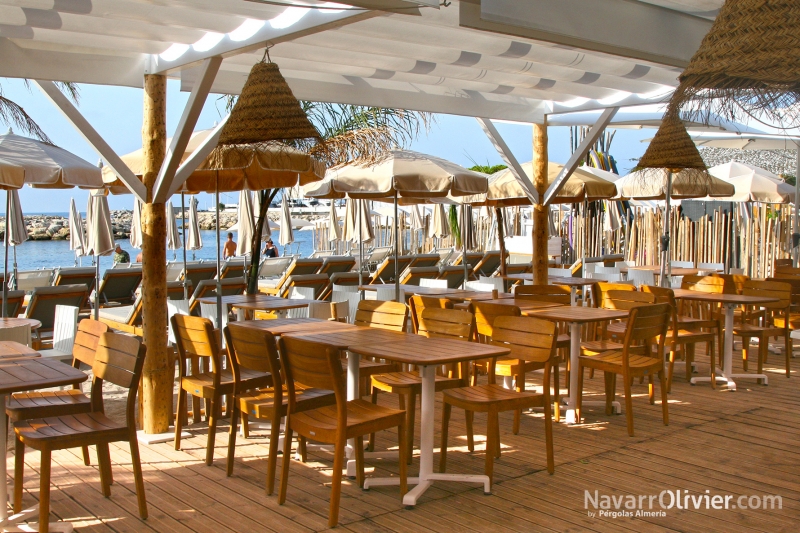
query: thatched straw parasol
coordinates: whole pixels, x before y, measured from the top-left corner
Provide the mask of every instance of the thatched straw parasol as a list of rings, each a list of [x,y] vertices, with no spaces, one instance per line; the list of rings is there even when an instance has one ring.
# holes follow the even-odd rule
[[[744,114],[779,123],[789,128],[800,125],[800,38],[796,29],[800,26],[800,9],[796,0],[726,0],[711,28],[685,70],[679,77],[679,85],[669,106],[674,110],[683,109],[690,114],[708,117],[710,113],[715,113],[732,121]]]

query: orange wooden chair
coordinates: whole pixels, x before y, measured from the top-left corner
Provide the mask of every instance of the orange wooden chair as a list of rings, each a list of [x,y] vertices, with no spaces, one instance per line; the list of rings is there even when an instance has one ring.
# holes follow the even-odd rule
[[[791,331],[789,322],[792,286],[788,283],[769,281],[751,281],[744,283],[742,294],[750,296],[759,296],[777,298],[777,302],[758,304],[766,313],[764,325],[754,325],[746,322],[742,324],[734,326],[733,334],[742,338],[743,369],[747,372],[750,338],[756,338],[760,341],[757,362],[757,373],[762,374],[763,365],[767,359],[769,338],[774,337],[784,337],[785,367],[786,378],[790,377],[790,362],[792,354],[792,340],[790,336]]]

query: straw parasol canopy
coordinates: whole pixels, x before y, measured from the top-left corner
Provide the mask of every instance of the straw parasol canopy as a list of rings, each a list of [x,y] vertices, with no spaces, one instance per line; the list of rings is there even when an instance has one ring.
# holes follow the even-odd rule
[[[767,170],[749,164],[732,161],[725,164],[716,166],[709,169],[711,175],[729,183],[734,186],[735,192],[732,196],[719,199],[722,201],[776,203],[780,204],[793,203],[795,199],[795,188],[782,181],[778,176]]]
[[[685,171],[687,176],[692,175],[700,181],[708,177],[707,168],[696,146],[687,132],[684,124],[676,112],[667,112],[662,120],[662,123],[634,170],[651,169],[666,169],[673,173]]]
[[[576,203],[586,200],[591,201],[611,198],[617,193],[614,183],[588,171],[584,167],[580,167],[575,170],[552,203]],[[465,198],[465,202],[475,205],[504,206],[530,205],[530,200],[509,168],[493,173],[489,178],[488,194]],[[553,162],[548,162],[548,184],[552,183],[563,169],[563,165]],[[533,175],[533,161],[520,165],[530,179]]]
[[[733,121],[743,114],[769,119],[789,127],[800,125],[800,39],[796,30],[800,25],[800,11],[796,0],[727,0],[720,10],[711,28],[685,70],[679,77],[679,85],[670,102],[670,108],[674,110],[681,108],[693,115],[708,115],[714,113]]]
[[[233,147],[218,147],[189,177],[181,190],[193,194],[200,192],[214,192],[218,182],[220,192],[232,192],[244,189],[253,190],[288,187],[305,184],[322,179],[325,174],[325,165],[317,159],[295,148],[276,144],[260,145],[252,144]],[[129,192],[110,167],[103,167],[103,180],[110,186],[112,194],[124,194]],[[141,176],[143,165],[143,155],[141,149],[121,157],[126,164],[136,175]],[[194,133],[181,160],[188,158],[206,138],[212,130],[203,130]]]

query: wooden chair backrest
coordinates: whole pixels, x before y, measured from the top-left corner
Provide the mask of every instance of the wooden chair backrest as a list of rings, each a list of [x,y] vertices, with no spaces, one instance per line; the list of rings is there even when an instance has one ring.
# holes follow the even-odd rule
[[[793,267],[793,260],[790,258],[786,258],[782,259],[775,259],[774,262],[773,267],[773,271],[779,268],[784,267]]]
[[[608,309],[629,310],[636,306],[652,304],[656,303],[656,298],[654,294],[635,291],[630,291],[610,290],[605,293],[606,298],[603,301],[603,308]]]
[[[102,384],[106,381],[123,388],[128,389],[128,396],[126,404],[126,420],[128,428],[136,428],[135,413],[136,397],[146,354],[146,347],[137,337],[109,332],[104,332],[98,340],[97,350],[92,367],[93,375],[91,396],[94,410],[102,410]]]
[[[239,326],[235,322],[228,325],[224,330],[228,356],[235,383],[234,388],[240,381],[242,368],[271,374],[276,384],[280,382],[280,364],[275,337],[269,332],[264,330]]]
[[[78,369],[81,362],[89,366],[93,366],[100,337],[109,331],[108,325],[92,319],[85,319],[79,322],[73,346],[73,366]]]
[[[219,342],[212,323],[210,319],[188,315],[175,314],[171,318],[172,328],[178,353],[182,376],[190,375],[187,363],[190,359],[199,358],[209,358],[212,364],[211,370],[215,376],[214,385],[219,387],[219,377],[221,366]],[[195,370],[194,363],[191,371]]]
[[[418,332],[419,322],[419,317],[424,309],[430,307],[440,309],[453,309],[453,303],[451,300],[444,298],[437,298],[414,295],[409,299],[410,313],[414,334]]]
[[[744,283],[742,294],[748,296],[758,296],[774,298],[778,298],[779,302],[757,304],[757,306],[776,311],[788,311],[791,304],[792,287],[789,283],[774,281],[758,281],[750,280]]]
[[[655,338],[658,337],[658,349],[657,354],[662,354],[668,325],[673,309],[667,304],[638,305],[630,310],[623,343],[625,356],[622,361],[625,367],[628,363],[627,355],[631,347],[644,345],[645,353],[649,354]]]
[[[781,282],[790,284],[792,296],[791,295],[792,303],[792,312],[800,312],[800,278],[767,278],[766,281]]]
[[[344,373],[341,362],[342,347],[332,345],[321,342],[309,340],[300,336],[282,335],[279,342],[280,353],[289,396],[288,409],[289,415],[293,412],[296,404],[295,389],[295,384],[299,383],[311,387],[334,391],[338,410],[339,426],[343,427],[346,422],[346,390]]]
[[[674,292],[672,289],[648,285],[643,285],[641,288],[641,292],[651,294],[655,297],[655,303],[666,303],[675,306],[675,301]]]
[[[723,293],[728,294],[741,294],[744,287],[745,282],[750,279],[749,276],[737,274],[718,274],[716,273],[711,276],[722,278],[724,280]]]
[[[354,324],[360,326],[378,328],[399,331],[405,331],[407,324],[409,312],[408,307],[404,303],[378,300],[364,300],[359,302],[355,317]]]
[[[455,337],[470,341],[474,338],[474,316],[471,312],[452,309],[440,309],[428,307],[423,310],[420,317],[418,334],[428,337]]]
[[[571,301],[571,292],[569,286],[559,285],[519,285],[514,288],[514,294],[515,298],[558,303],[566,305],[570,305]]]
[[[511,316],[500,316],[495,320],[491,344],[503,344],[512,351],[509,357],[525,361],[541,363],[551,362],[556,357],[557,326],[554,322],[531,317]],[[544,386],[545,391],[550,387]]]
[[[693,290],[702,292],[720,294],[724,293],[725,281],[723,278],[716,276],[684,276],[681,285],[681,289]]]
[[[521,316],[520,308],[516,306],[476,301],[470,302],[470,311],[475,315],[476,332],[477,338],[483,337],[487,339],[493,337],[493,328],[496,318],[503,316],[513,316],[517,317]]]
[[[610,291],[636,291],[636,287],[631,284],[608,282],[598,282],[592,285],[593,306],[604,308],[608,297],[607,293]]]

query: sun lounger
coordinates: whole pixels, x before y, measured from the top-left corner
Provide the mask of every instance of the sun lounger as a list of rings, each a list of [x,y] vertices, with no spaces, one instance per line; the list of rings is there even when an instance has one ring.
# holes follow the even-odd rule
[[[86,298],[88,301],[88,295],[95,289],[96,279],[96,271],[95,267],[69,267],[57,269],[52,286],[60,286],[78,284],[82,284],[86,286],[87,290],[87,294]],[[79,306],[82,308],[86,307],[86,300]]]
[[[454,248],[450,247],[451,248],[440,248],[434,249],[433,253],[437,254],[440,258],[438,266],[448,266],[453,259]]]
[[[282,274],[280,278],[271,280],[267,282],[267,280],[261,280],[265,283],[259,283],[259,291],[267,294],[278,295],[282,293],[285,284],[290,276],[315,274],[319,271],[323,264],[324,260],[313,258],[299,259],[294,259],[286,271]]]
[[[124,269],[112,269],[106,270],[100,284],[98,292],[100,296],[99,303],[101,307],[110,303],[115,302],[122,305],[131,304],[135,298],[135,292],[142,280],[142,267],[139,265]]]
[[[338,287],[354,287],[356,293],[359,282],[359,277],[358,272],[341,272],[339,273],[335,273],[330,276],[330,282],[327,288],[319,295],[318,299],[323,300],[328,300],[334,290]],[[364,272],[362,275],[362,284],[366,285],[370,283],[372,278],[368,272]]]
[[[12,273],[12,286],[16,283],[16,290],[20,290],[29,292],[37,287],[50,286],[56,269],[44,269],[42,270],[18,271],[15,277]]]
[[[200,282],[193,292],[189,305],[190,314],[200,317],[200,305],[199,298],[207,297],[216,295],[216,290],[217,280],[207,279]],[[222,286],[221,296],[233,295],[238,295],[243,294],[246,289],[247,284],[245,278],[231,278],[218,281]]]
[[[463,265],[443,267],[438,279],[447,281],[447,286],[452,289],[461,288],[464,282],[464,269]],[[471,267],[468,267],[468,272],[471,272]]]
[[[409,266],[412,267],[420,267],[420,268],[437,266],[440,260],[440,256],[437,254],[419,254],[412,256],[413,260]]]
[[[336,273],[342,273],[351,271],[356,266],[356,259],[351,256],[332,256],[324,258],[322,266],[317,273],[330,275]]]
[[[498,270],[501,264],[500,250],[493,251],[486,251],[483,256],[477,263],[473,265],[473,272],[475,276],[479,276],[490,277]]]
[[[132,305],[103,308],[99,309],[99,321],[107,324],[110,328],[139,336],[144,335],[141,327],[142,319],[142,306],[143,304],[140,291]],[[167,298],[170,300],[182,300],[184,295],[182,281],[172,281],[167,283]]]
[[[380,263],[373,274],[373,284],[384,283],[389,283],[394,281],[395,271],[395,264],[394,257],[387,257],[384,261]],[[397,273],[399,275],[414,262],[416,256],[408,255],[402,255],[397,257]]]
[[[469,266],[474,268],[481,260],[485,254],[478,252],[466,252],[467,263]],[[457,252],[454,254],[454,258],[450,266],[458,266],[463,265],[463,258],[464,254],[461,252]]]
[[[382,247],[376,247],[369,251],[369,254],[364,258],[364,262],[366,266],[373,265],[377,265],[381,263],[393,253],[393,248],[388,246]]]
[[[400,277],[400,285],[407,285],[420,286],[420,279],[437,279],[440,274],[439,268],[434,266],[427,267],[407,267]]]
[[[245,267],[244,265],[245,261],[241,259],[229,259],[221,266],[220,279],[237,278],[245,277]],[[247,261],[247,265],[249,266],[249,261]]]
[[[217,272],[215,263],[198,263],[200,264],[191,265],[187,264],[185,272],[182,272],[178,279],[181,280],[185,277],[191,282],[193,287],[197,289],[202,281],[212,279],[216,276]]]
[[[8,296],[8,300],[7,317],[16,317],[20,314],[21,310],[24,305],[25,291],[23,290],[19,290],[13,291],[9,290],[7,294]],[[2,305],[2,292],[0,292],[0,305]],[[0,306],[0,313],[2,308]]]
[[[313,292],[314,299],[318,299],[327,288],[330,282],[329,276],[322,274],[308,274],[306,275],[295,275],[289,276],[280,293],[281,297],[288,298],[293,290],[302,288]]]
[[[34,289],[27,307],[25,317],[36,319],[41,322],[41,327],[34,332],[35,341],[34,349],[39,346],[43,338],[49,337],[53,331],[55,320],[55,305],[63,305],[81,307],[88,297],[88,290],[84,284],[74,284],[61,286],[41,287]]]

